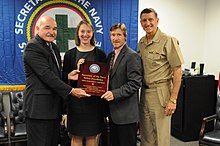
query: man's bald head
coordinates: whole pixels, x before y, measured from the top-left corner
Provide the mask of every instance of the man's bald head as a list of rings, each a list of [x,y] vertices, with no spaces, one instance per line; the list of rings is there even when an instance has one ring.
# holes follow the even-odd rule
[[[51,42],[55,40],[57,35],[57,24],[55,20],[50,16],[44,16],[42,17],[38,20],[38,21],[36,25],[36,32],[41,38],[47,42]]]

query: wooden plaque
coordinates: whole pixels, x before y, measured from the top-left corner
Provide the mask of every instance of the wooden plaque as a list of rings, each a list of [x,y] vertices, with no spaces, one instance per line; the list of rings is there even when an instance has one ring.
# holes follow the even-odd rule
[[[81,88],[87,92],[88,94],[96,96],[102,96],[108,89],[109,71],[109,67],[107,64],[98,62],[85,61],[85,63],[81,65],[80,66],[80,71],[78,79],[78,87]]]

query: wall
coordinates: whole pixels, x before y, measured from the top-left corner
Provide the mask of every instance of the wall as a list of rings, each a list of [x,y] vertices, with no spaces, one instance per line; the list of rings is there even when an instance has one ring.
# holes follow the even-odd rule
[[[210,74],[214,74],[217,79],[220,68],[220,64],[216,63],[220,49],[218,52],[218,42],[220,42],[220,37],[217,36],[218,32],[220,32],[220,26],[219,28],[220,19],[218,19],[220,12],[219,5],[220,7],[220,1],[218,0],[177,0],[143,0],[139,0],[139,14],[144,8],[151,7],[155,9],[158,13],[159,21],[158,25],[161,30],[166,33],[176,37],[179,40],[181,49],[184,57],[185,63],[183,64],[183,68],[191,66],[191,61],[196,61],[198,67],[200,63],[205,63],[205,73]],[[138,39],[140,39],[145,34],[139,22],[138,34],[139,32]]]
[[[206,5],[205,25],[205,35],[204,37],[205,41],[204,48],[205,48],[203,57],[206,64],[206,68],[208,72],[215,73],[217,79],[218,79],[220,70],[220,61],[219,57],[220,53],[220,44],[219,46],[220,40],[220,36],[218,36],[220,33],[220,18],[219,20],[220,14],[220,1],[218,0],[207,0]]]

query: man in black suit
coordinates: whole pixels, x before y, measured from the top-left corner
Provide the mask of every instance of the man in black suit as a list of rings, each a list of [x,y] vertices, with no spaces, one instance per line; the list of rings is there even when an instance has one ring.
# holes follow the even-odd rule
[[[61,79],[61,60],[60,53],[57,47],[53,42],[57,35],[57,25],[55,21],[52,17],[48,16],[44,16],[37,21],[36,29],[37,33],[35,37],[28,42],[23,55],[26,80],[26,88],[24,94],[24,110],[26,118],[27,137],[28,139],[27,146],[57,146],[59,138],[59,125],[62,108],[62,104],[61,100],[67,98],[71,94],[76,97],[80,97],[89,96],[84,90],[78,88],[74,88],[64,83]],[[69,74],[69,78],[73,78],[77,71],[74,71]]]
[[[109,103],[109,110],[110,132],[110,140],[112,146],[136,146],[137,123],[139,118],[138,108],[139,90],[142,80],[142,65],[141,60],[137,53],[127,46],[126,41],[127,33],[125,24],[114,24],[110,29],[110,36],[114,49],[114,51],[108,55],[108,61],[110,65],[109,87],[109,91],[102,95],[102,98],[106,99]]]

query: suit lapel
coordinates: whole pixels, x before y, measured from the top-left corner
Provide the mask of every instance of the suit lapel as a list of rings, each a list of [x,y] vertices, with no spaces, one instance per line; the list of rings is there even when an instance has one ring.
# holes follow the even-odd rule
[[[52,43],[51,43],[53,48],[58,61],[59,65],[60,68],[61,62],[61,58],[60,57],[58,48]],[[56,64],[56,61],[53,55],[53,59],[55,62]]]
[[[120,65],[120,63],[125,55],[125,53],[127,49],[127,45],[124,45],[124,46],[120,52],[118,56],[112,69],[110,77],[112,78],[116,72],[116,71]]]
[[[45,50],[47,51],[45,52],[48,52],[50,56],[52,56],[53,61],[56,65],[57,66],[56,60],[51,50],[50,49],[50,48],[45,41],[40,38],[39,35],[36,35],[35,37],[40,44],[42,45],[42,49]],[[53,42],[51,43],[53,48],[59,64],[59,68],[57,68],[57,69],[59,73],[60,76],[61,74],[61,69],[60,71],[61,67],[61,56],[60,58],[58,47],[57,49],[56,44],[55,46]]]
[[[42,47],[41,47],[43,50],[46,50],[48,53],[51,54],[51,52],[49,47],[46,42],[41,39],[37,34],[35,38],[36,38],[36,40],[41,44]],[[44,51],[44,52],[46,52]]]

